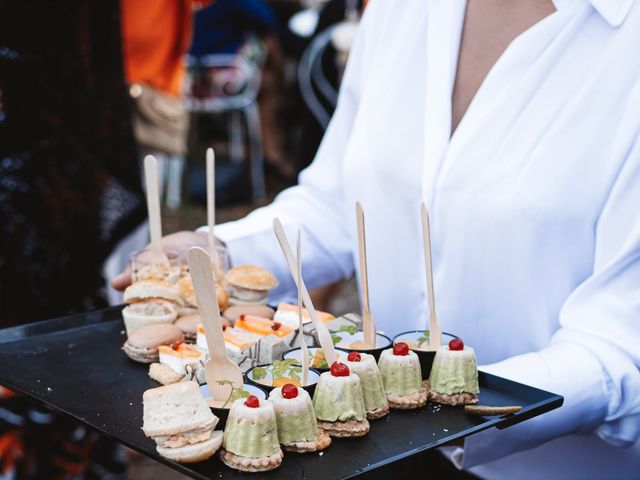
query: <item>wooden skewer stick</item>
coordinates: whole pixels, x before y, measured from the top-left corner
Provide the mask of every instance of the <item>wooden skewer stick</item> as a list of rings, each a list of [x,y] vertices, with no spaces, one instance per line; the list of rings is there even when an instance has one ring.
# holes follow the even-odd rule
[[[169,266],[169,261],[161,246],[162,232],[158,172],[158,166],[156,158],[151,155],[147,155],[144,160],[144,166],[147,203],[151,245],[150,245],[153,257],[152,263],[160,263]]]
[[[227,356],[222,327],[222,323],[215,288],[215,274],[211,266],[211,260],[206,251],[200,247],[191,247],[187,253],[187,259],[198,303],[199,312],[205,331],[206,340],[209,351],[210,359],[204,364],[205,375],[213,400],[218,402],[227,400],[231,394],[232,388],[240,388],[243,384],[243,375],[240,367]]]
[[[214,228],[215,226],[215,155],[212,148],[207,148],[206,155],[206,177],[207,199],[207,216],[209,253],[213,261],[213,267],[216,273],[217,278],[221,279],[223,274],[220,264],[215,242]]]
[[[323,351],[326,360],[329,366],[338,358],[327,326],[319,320],[303,279],[302,278],[298,284],[296,272],[296,263],[284,230],[282,224],[278,218],[274,218],[273,223],[274,232],[284,255],[291,274],[301,294],[303,302],[307,309],[317,333],[319,342]]]
[[[442,340],[442,331],[436,313],[433,282],[432,259],[430,235],[429,214],[425,204],[421,202],[421,214],[423,237],[424,258],[425,262],[426,275],[429,310],[429,350],[436,350],[441,346]]]
[[[309,361],[308,349],[304,339],[303,329],[304,325],[302,311],[303,311],[301,290],[298,286],[297,293],[297,299],[299,323],[299,333],[303,377],[302,385],[304,386],[308,384]],[[296,284],[301,286],[302,280],[302,263],[300,230],[297,231],[297,280]]]
[[[365,225],[363,209],[360,202],[356,202],[356,211],[358,238],[359,261],[360,269],[360,285],[362,293],[362,326],[364,337],[364,343],[371,349],[375,348],[376,338],[376,329],[374,319],[370,309],[369,299],[368,276],[366,249]]]

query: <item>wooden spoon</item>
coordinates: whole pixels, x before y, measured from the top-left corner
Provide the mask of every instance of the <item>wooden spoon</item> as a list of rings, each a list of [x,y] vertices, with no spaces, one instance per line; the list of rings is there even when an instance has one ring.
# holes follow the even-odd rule
[[[204,366],[205,376],[214,402],[225,402],[230,396],[233,388],[241,388],[243,384],[243,375],[240,367],[227,357],[219,308],[215,287],[215,274],[211,267],[211,260],[205,249],[198,247],[191,247],[187,253],[187,259],[198,303],[199,311],[204,329],[210,357]]]
[[[156,158],[151,155],[147,155],[144,160],[144,166],[146,190],[150,235],[149,262],[169,266],[169,261],[167,256],[162,249],[161,243],[162,235],[160,202],[158,173],[158,167]]]
[[[328,365],[330,366],[337,358],[337,356],[330,333],[326,325],[318,319],[316,312],[303,279],[298,282],[296,271],[296,264],[282,224],[278,218],[274,218],[273,223],[274,231],[288,265],[291,274],[294,279],[302,297],[303,302],[309,313],[313,324],[316,329],[321,347]]]
[[[362,295],[362,326],[364,337],[364,343],[371,349],[375,348],[376,340],[376,329],[374,319],[370,309],[369,300],[368,277],[366,251],[366,241],[365,232],[364,213],[360,202],[356,202],[356,210],[358,237],[359,260],[360,268],[360,280]]]
[[[297,292],[298,315],[299,319],[299,334],[301,354],[303,379],[302,385],[304,386],[308,384],[309,361],[309,356],[307,346],[304,337],[303,329],[304,325],[302,311],[303,307],[302,305],[301,288],[298,287]],[[301,245],[300,230],[298,230],[297,237],[297,280],[296,284],[301,286],[302,280],[302,268]]]
[[[442,340],[442,331],[436,314],[434,292],[433,282],[432,261],[430,235],[429,216],[427,208],[425,204],[421,202],[421,214],[423,237],[424,258],[425,262],[429,311],[429,350],[436,350],[441,346]]]
[[[212,148],[208,148],[206,151],[206,172],[207,204],[208,245],[210,255],[213,260],[213,267],[215,271],[217,279],[221,280],[223,275],[215,243],[214,227],[215,225],[215,155]]]

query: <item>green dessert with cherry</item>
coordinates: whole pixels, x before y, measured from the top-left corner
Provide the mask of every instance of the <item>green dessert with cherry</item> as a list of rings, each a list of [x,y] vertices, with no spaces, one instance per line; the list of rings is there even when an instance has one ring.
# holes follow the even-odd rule
[[[277,423],[273,404],[267,400],[260,400],[251,394],[248,398],[235,400],[231,406],[223,437],[223,448],[220,455],[222,460],[227,466],[241,471],[252,472],[261,472],[275,469],[281,464],[283,456],[278,440]]]
[[[465,346],[461,339],[452,339],[449,344],[441,347],[437,350],[429,379],[431,387],[430,399],[434,402],[453,405],[464,404],[474,404],[478,402],[479,389],[477,364],[474,350],[470,347]]]
[[[276,415],[279,442],[285,450],[301,453],[319,451],[329,446],[331,442],[330,438],[325,432],[318,428],[316,417],[312,401],[307,391],[289,383],[281,387],[273,389],[268,399],[273,403]]]
[[[426,405],[428,394],[428,382],[423,382],[419,359],[416,353],[410,350],[408,345],[403,342],[398,342],[393,347],[382,352],[379,361],[379,366],[387,399],[391,408],[400,409],[414,409]]]
[[[368,421],[386,416],[389,411],[389,405],[386,397],[381,373],[375,359],[372,355],[353,351],[349,353],[345,362],[348,368],[360,378],[364,402]]]
[[[321,375],[314,394],[313,403],[319,427],[333,437],[355,437],[365,435],[369,430],[369,423],[366,417],[366,412],[360,378],[355,374],[350,372],[349,368],[344,363],[334,362],[331,366],[330,371]]]

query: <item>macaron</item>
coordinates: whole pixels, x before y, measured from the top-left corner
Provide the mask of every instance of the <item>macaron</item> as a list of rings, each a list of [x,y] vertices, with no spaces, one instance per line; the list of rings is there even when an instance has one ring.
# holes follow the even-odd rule
[[[195,314],[193,315],[188,315],[180,317],[174,322],[174,325],[179,328],[182,332],[187,343],[195,343],[197,338],[197,328],[198,324],[202,323],[200,315]]]
[[[123,349],[127,356],[134,361],[147,364],[159,361],[158,347],[162,345],[171,345],[177,342],[184,341],[184,336],[180,328],[172,324],[156,324],[144,326],[139,328],[129,335]]]
[[[246,305],[233,305],[224,310],[223,315],[224,319],[228,320],[232,325],[242,315],[250,315],[273,319],[275,313],[274,309],[262,304],[248,304]]]

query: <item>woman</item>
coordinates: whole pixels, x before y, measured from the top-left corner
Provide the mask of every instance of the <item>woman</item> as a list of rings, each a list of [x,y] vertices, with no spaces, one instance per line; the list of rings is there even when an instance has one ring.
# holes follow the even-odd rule
[[[337,110],[313,164],[301,174],[300,185],[283,192],[273,204],[239,221],[217,227],[216,233],[227,245],[234,263],[262,264],[278,273],[282,292],[293,287],[270,230],[273,216],[283,219],[291,235],[299,226],[303,233],[305,278],[314,286],[352,275],[355,248],[354,201],[362,200],[366,212],[370,285],[373,311],[380,327],[390,333],[426,325],[427,311],[420,246],[418,203],[425,200],[431,211],[434,272],[438,312],[444,329],[456,333],[476,349],[483,370],[565,395],[563,408],[503,431],[488,431],[468,438],[463,447],[449,447],[446,452],[457,466],[487,478],[635,478],[640,470],[640,223],[637,218],[640,195],[640,1],[565,0],[552,3],[547,0],[406,1],[402,3],[378,0],[369,5],[348,66]],[[169,240],[180,243],[190,241],[185,234]]]

